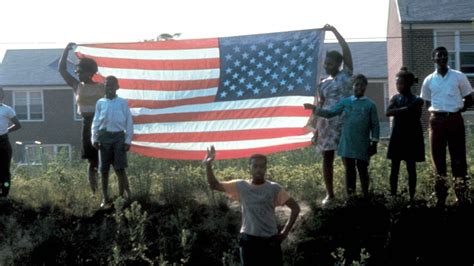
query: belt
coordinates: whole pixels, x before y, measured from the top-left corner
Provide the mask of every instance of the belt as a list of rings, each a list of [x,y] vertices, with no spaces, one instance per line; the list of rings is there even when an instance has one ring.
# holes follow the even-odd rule
[[[432,117],[433,116],[440,117],[448,117],[461,114],[461,112],[459,111],[455,112],[431,112]]]
[[[115,135],[125,134],[125,131],[120,131],[114,132],[108,131],[101,129],[100,131],[99,129],[99,134],[102,134]]]

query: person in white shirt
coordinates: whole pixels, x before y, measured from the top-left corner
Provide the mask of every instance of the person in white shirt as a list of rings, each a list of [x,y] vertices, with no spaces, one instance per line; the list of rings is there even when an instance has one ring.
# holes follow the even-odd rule
[[[472,95],[473,89],[464,73],[448,68],[448,50],[444,47],[436,47],[432,53],[433,61],[437,66],[437,70],[425,78],[421,91],[421,96],[425,101],[430,113],[430,142],[432,162],[436,173],[435,190],[438,201],[437,202],[437,207],[444,207],[446,198],[448,193],[447,178],[446,155],[446,146],[448,146],[451,160],[451,164],[452,174],[454,178],[454,188],[458,204],[465,204],[468,200],[466,149],[465,140],[466,136],[464,122],[461,112],[464,112],[473,102]]]
[[[11,180],[10,165],[12,157],[12,148],[8,137],[8,133],[20,129],[21,125],[18,119],[17,119],[15,111],[9,106],[5,105],[3,102],[5,96],[4,93],[3,88],[0,88],[0,197],[7,197],[11,186]]]
[[[109,202],[108,193],[108,184],[110,165],[113,165],[114,170],[118,178],[119,191],[119,195],[126,199],[130,199],[131,195],[127,176],[125,170],[127,166],[127,159],[126,152],[129,151],[133,134],[133,125],[132,116],[126,100],[117,96],[116,92],[119,88],[119,84],[117,78],[113,76],[108,76],[105,80],[105,97],[97,101],[96,107],[91,129],[91,141],[95,147],[99,149],[99,169],[102,179],[102,198],[101,207],[107,206]]]

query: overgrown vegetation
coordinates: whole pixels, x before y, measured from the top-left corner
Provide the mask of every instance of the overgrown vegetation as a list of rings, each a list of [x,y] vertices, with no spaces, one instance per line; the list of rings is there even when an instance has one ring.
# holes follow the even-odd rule
[[[13,182],[10,198],[0,200],[0,265],[62,264],[73,265],[79,264],[144,265],[238,265],[237,236],[240,224],[240,212],[237,204],[230,202],[224,195],[210,191],[207,186],[204,170],[199,162],[160,160],[130,154],[128,170],[134,201],[126,204],[122,199],[116,199],[112,209],[98,210],[100,196],[91,196],[87,180],[85,163],[78,160],[71,161],[59,159],[45,162],[40,166],[26,166],[14,165]],[[381,142],[378,154],[371,161],[371,189],[373,196],[369,201],[357,198],[346,201],[343,197],[343,168],[340,160],[336,159],[335,178],[336,194],[341,195],[333,209],[321,209],[319,202],[325,196],[320,159],[311,148],[271,155],[269,159],[268,178],[282,184],[305,207],[293,233],[283,245],[287,265],[425,265],[442,261],[473,264],[474,259],[469,250],[470,245],[461,246],[463,236],[469,241],[473,235],[472,205],[462,208],[450,207],[446,210],[435,210],[429,160],[418,165],[417,201],[409,206],[406,185],[406,173],[402,169],[400,179],[401,197],[388,198],[390,162],[385,159],[385,147]],[[215,174],[222,180],[248,177],[248,161],[243,159],[215,162]],[[468,159],[470,173],[474,173],[472,136],[469,132]],[[116,182],[111,178],[111,195],[117,194]],[[450,191],[449,205],[454,204],[454,193]],[[279,211],[282,224],[286,217]]]

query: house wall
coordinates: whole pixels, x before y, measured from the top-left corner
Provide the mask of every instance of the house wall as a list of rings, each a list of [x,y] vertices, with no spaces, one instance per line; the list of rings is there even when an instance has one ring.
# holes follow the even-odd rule
[[[396,94],[395,79],[395,75],[400,69],[403,65],[403,57],[402,30],[402,26],[399,21],[398,8],[396,4],[396,0],[390,0],[389,7],[389,12],[387,30],[387,50],[388,90],[389,97]]]
[[[8,135],[12,144],[15,161],[21,161],[23,158],[24,145],[39,141],[43,144],[71,144],[73,152],[80,152],[81,138],[81,121],[74,119],[74,103],[72,90],[68,87],[50,87],[11,88],[5,87],[6,96],[5,103],[13,108],[13,103],[12,90],[26,89],[31,90],[43,90],[44,121],[21,121],[22,128],[19,130]],[[14,143],[19,140],[23,145],[18,145]]]
[[[366,96],[368,97],[376,103],[379,120],[383,122],[389,121],[385,115],[386,103],[385,95],[386,95],[385,89],[386,91],[386,80],[369,80],[369,83],[366,90]]]
[[[388,93],[390,97],[397,93],[395,76],[402,66],[406,66],[420,81],[412,87],[415,94],[419,95],[421,90],[422,83],[425,77],[434,71],[434,65],[431,59],[431,53],[434,48],[434,38],[433,33],[434,29],[444,28],[449,29],[461,29],[470,28],[464,24],[455,23],[445,24],[401,24],[398,13],[398,8],[396,0],[390,0],[387,33],[387,44],[388,84]],[[467,124],[474,124],[474,111],[469,111],[464,114]],[[422,120],[425,129],[428,125],[428,113],[425,109]],[[474,76],[467,77],[474,88]]]
[[[431,53],[434,48],[433,29],[408,29],[403,30],[402,37],[403,35],[403,46],[404,50],[403,57],[403,64],[408,67],[409,71],[413,72],[420,81],[412,87],[415,94],[419,95],[421,91],[421,86],[425,77],[434,71],[434,66]]]
[[[421,93],[421,88],[424,78],[430,74],[435,70],[434,64],[432,60],[432,51],[434,48],[434,38],[433,33],[434,29],[430,28],[426,29],[410,29],[408,24],[402,31],[403,41],[403,62],[415,75],[419,80],[419,82],[413,86],[414,93],[418,95]],[[473,124],[474,120],[474,111],[470,111],[464,114],[466,124]],[[429,114],[425,108],[422,118],[422,123],[426,129],[428,126],[428,122]],[[474,77],[467,77],[474,88]]]

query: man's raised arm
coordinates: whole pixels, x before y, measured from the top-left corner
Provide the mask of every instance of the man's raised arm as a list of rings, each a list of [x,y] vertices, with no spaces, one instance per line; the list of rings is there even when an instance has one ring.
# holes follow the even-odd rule
[[[207,154],[204,160],[203,161],[204,166],[206,167],[206,171],[208,184],[211,189],[223,192],[225,192],[225,190],[221,183],[217,180],[213,172],[212,167],[212,163],[215,159],[216,153],[214,146],[211,146],[211,147],[207,149]]]

